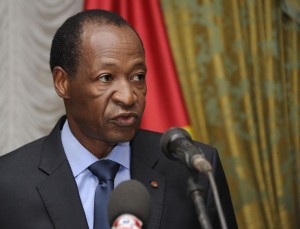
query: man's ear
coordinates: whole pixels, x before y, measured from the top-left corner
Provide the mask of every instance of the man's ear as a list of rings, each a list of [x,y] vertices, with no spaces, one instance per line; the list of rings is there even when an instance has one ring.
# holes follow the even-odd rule
[[[66,71],[62,68],[58,66],[57,66],[55,67],[54,67],[52,75],[53,75],[53,81],[56,92],[61,98],[65,99],[69,99],[70,97],[69,90],[70,84],[70,80],[68,75]]]

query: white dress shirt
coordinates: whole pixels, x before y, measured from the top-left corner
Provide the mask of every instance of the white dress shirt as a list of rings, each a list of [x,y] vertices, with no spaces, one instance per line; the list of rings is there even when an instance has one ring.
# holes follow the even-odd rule
[[[63,147],[72,170],[75,180],[77,184],[82,204],[84,209],[88,224],[89,228],[92,229],[94,220],[94,201],[95,191],[98,184],[98,178],[89,171],[88,167],[99,159],[91,153],[82,145],[79,142],[74,136],[70,130],[67,119],[61,132],[61,136]],[[120,168],[115,178],[114,183],[115,188],[121,181],[130,180],[130,148],[129,141],[125,143],[120,143],[116,146],[115,146],[111,152],[105,159],[109,159],[116,162],[120,164]]]

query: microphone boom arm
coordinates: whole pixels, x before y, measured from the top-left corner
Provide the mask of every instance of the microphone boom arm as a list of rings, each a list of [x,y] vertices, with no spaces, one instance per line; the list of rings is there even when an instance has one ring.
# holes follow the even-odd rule
[[[202,187],[199,183],[194,181],[193,177],[190,177],[188,180],[187,184],[187,188],[190,196],[194,203],[196,211],[198,215],[198,219],[202,229],[212,229],[212,227],[208,217],[207,214],[205,206],[205,202],[203,197],[203,193],[204,191]]]

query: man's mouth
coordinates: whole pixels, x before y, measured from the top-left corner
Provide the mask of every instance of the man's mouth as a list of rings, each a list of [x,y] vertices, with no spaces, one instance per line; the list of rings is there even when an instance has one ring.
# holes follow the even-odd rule
[[[112,121],[114,123],[118,126],[123,127],[130,127],[135,125],[138,119],[138,118],[137,114],[133,113],[121,113],[113,118]]]

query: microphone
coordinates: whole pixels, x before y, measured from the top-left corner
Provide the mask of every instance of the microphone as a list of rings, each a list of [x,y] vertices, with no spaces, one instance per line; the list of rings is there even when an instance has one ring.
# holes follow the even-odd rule
[[[181,128],[173,127],[166,131],[162,136],[160,144],[163,152],[167,157],[173,160],[178,159],[186,165],[191,169],[194,169],[200,172],[206,173],[212,171],[211,165],[204,157],[202,152],[200,148],[196,148],[193,143],[191,137],[188,132]]]
[[[138,229],[145,228],[148,223],[150,215],[150,195],[148,191],[143,184],[136,180],[128,180],[121,183],[112,191],[108,205],[108,213],[109,223],[112,229]]]
[[[191,137],[188,132],[181,128],[173,127],[166,131],[162,136],[160,144],[163,152],[167,157],[173,160],[178,159],[190,168],[190,169],[205,173],[207,175],[210,182],[216,205],[219,217],[221,223],[222,229],[227,229],[227,227],[218,192],[217,188],[212,172],[212,167],[210,163],[204,158],[204,154],[200,148],[196,148],[193,144]],[[201,189],[198,190],[198,187],[190,183],[189,188],[191,193],[198,213],[199,221],[203,228],[211,228],[206,218],[206,214],[201,195]]]

